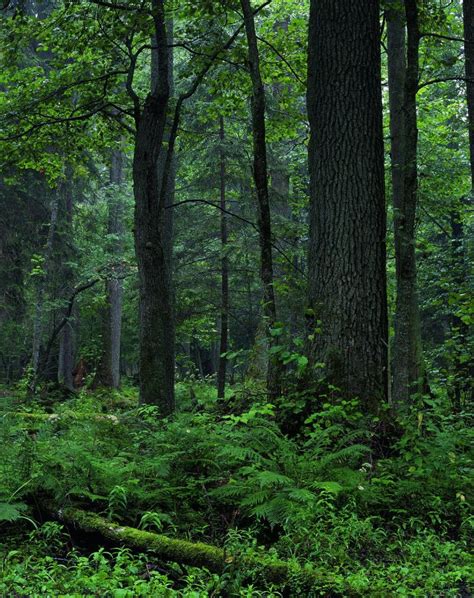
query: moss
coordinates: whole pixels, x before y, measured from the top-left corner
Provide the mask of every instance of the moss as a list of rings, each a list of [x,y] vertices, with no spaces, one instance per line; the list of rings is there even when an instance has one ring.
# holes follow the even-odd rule
[[[234,565],[246,570],[260,573],[261,578],[267,583],[275,583],[283,586],[300,587],[304,593],[315,588],[334,588],[336,584],[334,577],[324,572],[316,571],[309,566],[303,568],[294,563],[290,563],[279,560],[270,560],[260,557],[248,556],[238,559],[229,555],[221,548],[199,542],[192,542],[170,538],[166,536],[136,529],[111,522],[96,514],[73,508],[67,508],[56,513],[57,517],[66,523],[74,525],[87,532],[95,532],[112,541],[142,551],[153,551],[163,559],[198,567],[204,567],[215,573],[222,573],[227,566]],[[350,597],[352,592],[348,591],[343,594]],[[49,510],[54,511],[50,504]]]
[[[75,421],[95,421],[111,423],[115,425],[121,422],[118,417],[114,415],[105,414],[83,413],[75,413],[70,411],[59,414],[55,413],[50,414],[42,413],[16,412],[10,412],[6,414],[7,416],[33,422],[55,422],[72,420]]]
[[[206,567],[213,571],[221,572],[225,565],[225,554],[223,549],[202,543],[193,543],[188,541],[173,539],[166,536],[112,523],[101,517],[78,509],[69,508],[64,510],[59,514],[61,519],[68,523],[74,524],[84,530],[98,532],[110,540],[119,542],[140,550],[152,550],[165,559],[200,567]]]

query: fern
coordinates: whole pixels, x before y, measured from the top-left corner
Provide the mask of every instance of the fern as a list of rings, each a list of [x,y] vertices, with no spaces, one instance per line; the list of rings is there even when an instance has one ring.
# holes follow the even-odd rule
[[[23,503],[0,502],[0,521],[13,522],[23,517],[23,512],[27,509],[27,505]]]

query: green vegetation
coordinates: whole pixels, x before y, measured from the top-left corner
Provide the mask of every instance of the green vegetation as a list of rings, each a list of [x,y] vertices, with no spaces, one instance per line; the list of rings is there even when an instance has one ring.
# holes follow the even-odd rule
[[[242,387],[224,401],[216,399],[214,388],[204,382],[178,386],[184,409],[169,420],[156,419],[154,406],[137,407],[132,392],[125,393],[119,409],[117,392],[88,392],[57,406],[58,417],[47,416],[40,406],[13,396],[1,412],[1,517],[6,531],[16,529],[20,539],[2,539],[3,593],[90,595],[107,592],[112,596],[173,595],[196,596],[222,592],[254,596],[272,587],[269,566],[285,560],[291,572],[289,581],[274,583],[274,596],[287,587],[294,593],[349,595],[379,594],[409,596],[443,595],[456,597],[473,583],[472,543],[474,520],[468,500],[474,488],[473,431],[470,414],[443,415],[443,405],[427,400],[421,409],[406,417],[404,434],[392,445],[392,456],[374,460],[371,456],[371,437],[360,429],[361,414],[356,401],[321,405],[307,420],[294,439],[282,434],[275,416],[276,407],[267,403],[256,387]],[[69,527],[75,543],[86,529],[106,527],[105,537],[116,539],[115,546],[125,543],[127,549],[70,549],[71,538],[59,524],[41,523],[37,508],[43,506],[42,517],[51,518],[48,501],[63,506],[68,524],[78,515],[66,505],[75,504],[90,512],[79,528]],[[93,520],[95,511],[115,523],[109,526],[101,519]],[[186,568],[195,558],[204,569]],[[185,408],[192,387],[195,403]],[[252,396],[249,410],[242,408]]]
[[[474,293],[474,0],[1,0],[0,5],[0,598],[177,596],[223,598],[387,597],[470,598],[474,595]]]

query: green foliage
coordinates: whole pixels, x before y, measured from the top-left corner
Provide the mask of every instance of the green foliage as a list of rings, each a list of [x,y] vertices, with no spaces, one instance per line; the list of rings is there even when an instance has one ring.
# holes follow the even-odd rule
[[[257,401],[255,387],[248,387],[223,401],[216,401],[213,388],[193,381],[190,386],[182,383],[178,394],[184,401],[181,414],[167,420],[158,420],[154,406],[134,407],[130,399],[118,402],[116,395],[82,393],[80,397],[58,407],[58,416],[45,415],[37,407],[21,416],[4,416],[0,421],[2,478],[4,503],[26,503],[30,495],[51,495],[58,501],[79,503],[125,524],[174,536],[237,548],[238,553],[258,552],[261,541],[270,549],[269,558],[281,558],[332,572],[331,581],[322,575],[320,589],[346,595],[382,591],[411,595],[441,594],[452,596],[472,582],[469,543],[472,539],[472,416],[465,412],[452,417],[440,402],[425,402],[402,422],[404,434],[394,442],[391,455],[375,461],[370,448],[371,433],[364,430],[358,401],[321,402],[320,409],[307,418],[297,437],[286,437],[279,429],[274,405]],[[178,575],[195,591],[218,591],[239,596],[237,588],[249,583],[260,588],[261,571],[235,568],[218,577],[195,569]],[[77,579],[79,561],[89,574],[93,556],[81,562],[72,557],[62,579]],[[99,570],[107,571],[100,583],[113,574],[115,557],[106,556]],[[33,568],[49,570],[53,562],[37,561]],[[8,566],[23,575],[17,556]],[[112,584],[124,583],[120,572]],[[194,388],[194,400],[189,400],[189,387]],[[254,405],[244,409],[251,396]]]

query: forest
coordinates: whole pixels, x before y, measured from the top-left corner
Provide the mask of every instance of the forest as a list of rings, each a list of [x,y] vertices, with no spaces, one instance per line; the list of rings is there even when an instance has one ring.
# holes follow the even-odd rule
[[[335,596],[469,597],[474,595],[474,333],[473,265],[474,247],[474,0],[2,0],[0,7],[0,597],[297,597]]]

